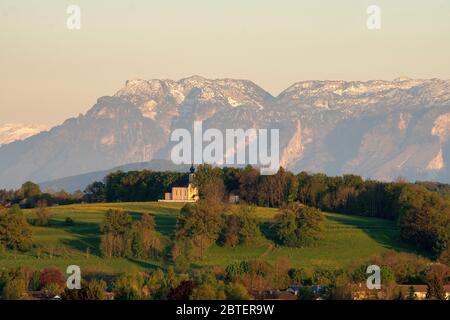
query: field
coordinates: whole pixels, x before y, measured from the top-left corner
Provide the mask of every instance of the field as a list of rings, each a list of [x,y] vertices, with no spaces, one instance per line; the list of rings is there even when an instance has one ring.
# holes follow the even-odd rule
[[[93,272],[116,273],[128,270],[141,270],[160,266],[160,262],[155,261],[127,259],[115,259],[107,260],[100,257],[98,249],[100,240],[99,226],[108,208],[124,209],[130,212],[135,220],[144,212],[154,215],[158,234],[164,240],[169,241],[174,229],[177,215],[182,205],[177,203],[162,203],[148,202],[143,203],[88,204],[54,207],[50,208],[51,216],[50,225],[46,227],[33,227],[33,242],[40,245],[30,253],[18,253],[6,252],[0,253],[0,267],[27,266],[38,269],[53,266],[63,268],[73,264],[81,266],[85,272]],[[255,245],[228,248],[215,245],[208,250],[205,258],[197,263],[198,266],[215,265],[224,266],[234,261],[258,257],[272,262],[283,256],[289,256],[294,266],[310,269],[315,267],[334,268],[343,267],[360,262],[369,257],[388,250],[409,251],[409,248],[401,244],[397,228],[394,222],[373,218],[359,217],[330,213],[326,213],[326,233],[325,238],[312,247],[302,248],[290,248],[279,246],[265,238]],[[268,221],[277,213],[277,209],[257,208],[257,214],[261,221],[263,230],[267,230]],[[68,216],[76,222],[73,226],[66,226],[64,222]],[[31,215],[32,211],[27,211],[26,215]]]

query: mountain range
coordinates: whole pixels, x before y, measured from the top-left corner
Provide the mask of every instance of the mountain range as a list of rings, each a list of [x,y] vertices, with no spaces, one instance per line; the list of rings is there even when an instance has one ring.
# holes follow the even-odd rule
[[[94,172],[104,172],[115,167],[133,163],[145,163],[155,159],[168,160],[172,146],[169,135],[175,128],[192,128],[193,121],[202,120],[204,128],[232,129],[237,128],[278,128],[280,132],[280,159],[283,166],[293,171],[322,172],[331,175],[350,173],[381,180],[393,180],[402,177],[412,180],[435,180],[450,183],[450,80],[398,78],[392,81],[377,80],[367,81],[303,81],[294,84],[275,97],[251,81],[230,79],[210,79],[194,76],[177,81],[169,80],[129,80],[116,94],[99,98],[96,104],[85,114],[67,120],[62,124],[23,140],[0,146],[0,187],[7,188],[16,187],[27,180],[42,182]]]

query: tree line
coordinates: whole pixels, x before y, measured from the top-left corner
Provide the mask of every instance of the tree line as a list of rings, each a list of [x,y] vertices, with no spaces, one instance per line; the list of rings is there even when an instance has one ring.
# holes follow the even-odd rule
[[[56,191],[52,190],[49,190],[45,192],[41,191],[39,185],[30,181],[26,181],[21,187],[16,190],[10,190],[0,189],[0,209],[4,206],[10,206],[16,204],[20,205],[21,208],[35,208],[40,206],[44,203],[49,206],[56,205],[65,205],[79,203],[85,200],[85,196],[84,192],[78,190],[71,194],[63,190]]]

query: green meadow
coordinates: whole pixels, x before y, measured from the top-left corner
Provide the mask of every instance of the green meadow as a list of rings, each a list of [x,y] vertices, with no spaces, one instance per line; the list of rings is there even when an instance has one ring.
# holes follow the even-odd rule
[[[142,270],[161,267],[161,261],[126,259],[104,259],[99,255],[100,225],[107,210],[112,208],[125,210],[131,213],[134,219],[139,219],[144,212],[155,216],[156,229],[163,242],[169,243],[175,227],[176,219],[182,204],[170,203],[144,202],[146,203],[109,203],[62,206],[49,208],[51,215],[50,225],[45,227],[32,227],[35,247],[30,253],[0,252],[0,267],[27,266],[36,269],[42,269],[48,267],[57,267],[64,269],[69,265],[79,265],[86,272],[112,274],[130,270]],[[408,247],[402,244],[399,239],[399,232],[395,222],[374,218],[352,216],[325,212],[326,220],[325,237],[313,246],[302,248],[292,248],[280,246],[271,240],[270,220],[277,214],[277,209],[257,208],[257,214],[261,222],[261,228],[266,237],[252,245],[231,248],[215,245],[210,248],[203,260],[196,262],[196,266],[225,266],[235,261],[253,258],[260,258],[272,263],[280,257],[289,256],[293,266],[309,269],[318,267],[329,268],[340,268],[361,262],[374,255],[380,254],[388,250],[411,251]],[[74,226],[67,226],[64,220],[69,217],[75,221]],[[27,215],[32,216],[32,211],[26,211]]]

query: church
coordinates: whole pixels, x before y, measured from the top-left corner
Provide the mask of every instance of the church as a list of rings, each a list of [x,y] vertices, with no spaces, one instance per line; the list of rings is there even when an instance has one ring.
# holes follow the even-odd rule
[[[198,201],[199,197],[198,188],[194,185],[195,169],[192,165],[190,169],[188,184],[185,186],[176,186],[172,187],[172,191],[165,194],[165,199],[159,201],[168,202],[194,202]]]

